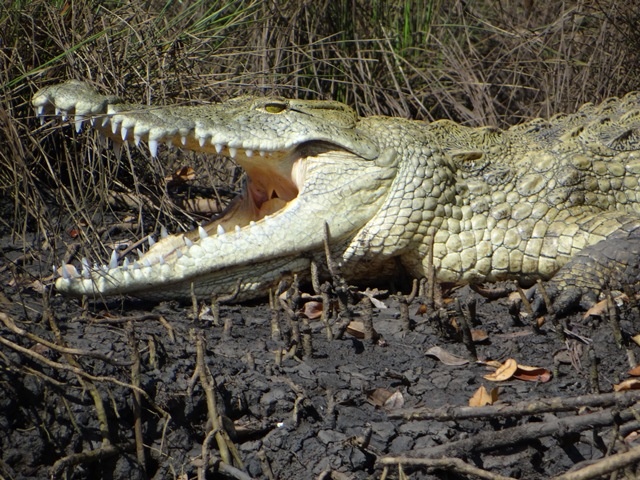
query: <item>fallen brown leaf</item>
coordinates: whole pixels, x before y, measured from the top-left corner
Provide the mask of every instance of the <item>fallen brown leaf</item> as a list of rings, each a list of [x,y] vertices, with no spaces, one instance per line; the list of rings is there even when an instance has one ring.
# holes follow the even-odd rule
[[[512,378],[518,367],[517,362],[513,359],[507,359],[496,371],[490,374],[484,376],[484,378],[490,381],[503,381]]]
[[[484,386],[481,386],[474,394],[469,400],[469,406],[474,407],[479,407],[489,405],[493,405],[498,399],[498,387],[492,388],[489,393]]]
[[[613,386],[614,391],[616,392],[620,391],[624,391],[640,389],[640,379],[633,378],[624,381],[620,383]]]
[[[469,363],[469,360],[455,355],[448,352],[439,346],[435,346],[428,349],[425,354],[436,358],[444,364],[451,366],[459,366],[464,365]]]

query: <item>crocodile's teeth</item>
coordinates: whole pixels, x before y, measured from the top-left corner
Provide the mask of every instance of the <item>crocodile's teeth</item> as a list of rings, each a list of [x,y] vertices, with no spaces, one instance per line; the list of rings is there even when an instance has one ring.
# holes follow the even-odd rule
[[[161,228],[160,232],[161,238],[167,238],[169,235],[167,230],[165,226],[161,226]]]
[[[193,244],[193,243],[189,238],[185,237],[184,238],[185,245],[189,248],[194,245]]]
[[[252,157],[253,155],[253,150],[246,150],[246,152],[245,153],[247,157]]]
[[[184,135],[182,135],[181,138],[181,142],[183,146],[186,146],[187,141],[187,137]]]
[[[35,110],[36,110],[36,115],[40,117],[44,115],[45,109],[45,108],[42,104],[41,106],[37,106]]]
[[[93,127],[95,127],[96,120],[94,116],[90,117],[89,122],[90,120],[90,125]]]
[[[252,221],[249,222],[250,227],[251,226],[253,226],[257,223],[256,222],[252,220]]]
[[[203,147],[206,141],[206,137],[199,137],[198,140],[200,147]]]
[[[153,247],[156,243],[156,242],[152,235],[149,235],[148,238],[149,247]]]
[[[134,261],[133,264],[133,269],[136,270],[140,269],[141,268],[138,262],[136,261]]]
[[[147,267],[151,267],[151,263],[149,259],[148,258],[144,258],[142,261],[144,266]]]
[[[104,128],[109,123],[110,119],[110,117],[106,115],[102,118],[101,126]]]
[[[84,121],[84,117],[81,115],[76,115],[75,118],[75,127],[76,133],[80,133],[80,132],[82,129],[82,125]]]
[[[183,255],[182,251],[180,250],[176,250],[175,252],[178,259],[182,257]]]
[[[91,267],[86,257],[84,257],[81,259],[81,263],[83,267],[83,269],[85,269],[89,270]]]
[[[139,146],[139,145],[141,141],[141,136],[139,135],[135,135],[134,133],[134,142],[135,146]]]
[[[165,259],[163,255],[159,255],[159,263],[160,265],[164,265],[165,263]]]
[[[260,150],[259,153],[260,156],[263,157],[266,155],[266,152],[262,150]]]
[[[124,271],[128,270],[130,263],[129,264],[129,260],[126,256],[123,261],[122,268]]]
[[[65,280],[69,280],[71,279],[79,276],[77,269],[73,265],[67,264],[68,265],[63,265],[60,269],[61,274],[62,276]]]
[[[207,238],[208,236],[208,235],[205,229],[201,226],[199,226],[198,229],[199,236],[201,240]]]
[[[111,125],[111,129],[113,134],[115,135],[117,132],[119,127],[119,123],[116,123],[116,122],[112,120]]]
[[[110,259],[109,268],[112,269],[116,269],[118,266],[118,255],[116,251],[117,250],[113,250]]]
[[[157,140],[153,140],[149,139],[148,144],[149,150],[152,157],[157,157],[158,149],[158,142]]]
[[[241,227],[238,225],[236,225],[235,228],[235,232],[238,233],[241,231]]]
[[[124,142],[125,140],[126,142],[129,129],[127,127],[123,126],[121,129],[121,137]]]
[[[223,229],[222,225],[218,224],[217,229],[217,233],[218,235],[222,235],[226,233],[224,227]]]
[[[136,249],[136,253],[138,256],[139,260],[141,260],[144,255],[142,251],[140,249]]]
[[[219,143],[215,144],[215,149],[218,154],[220,154],[220,153],[224,147],[222,144],[217,144]]]
[[[237,153],[237,149],[232,147],[229,147],[229,155],[233,160],[236,157]]]

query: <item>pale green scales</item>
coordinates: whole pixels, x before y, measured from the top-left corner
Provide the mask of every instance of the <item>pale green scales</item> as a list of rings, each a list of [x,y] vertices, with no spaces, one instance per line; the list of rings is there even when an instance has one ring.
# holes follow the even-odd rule
[[[100,268],[62,266],[56,288],[72,295],[110,295],[123,293],[150,299],[189,298],[192,283],[197,296],[229,293],[240,280],[242,299],[264,296],[284,275],[296,274],[307,279],[311,259],[323,260],[324,222],[329,225],[331,249],[348,281],[370,281],[393,275],[399,264],[414,277],[424,276],[432,237],[433,261],[440,282],[478,282],[514,278],[530,283],[539,278],[548,279],[581,250],[608,238],[635,241],[640,225],[640,95],[635,93],[597,105],[586,104],[577,113],[536,120],[504,130],[489,127],[469,128],[445,120],[431,123],[384,117],[359,118],[351,108],[336,102],[310,101],[244,97],[206,106],[155,107],[120,104],[116,98],[103,96],[84,83],[70,82],[41,89],[32,100],[39,115],[61,113],[75,117],[77,129],[89,118],[96,129],[117,142],[146,142],[155,157],[161,144],[170,142],[179,147],[231,156],[247,171],[249,180],[246,192],[217,220],[190,233],[167,236],[150,247],[142,259],[132,262],[112,256],[110,264]]]

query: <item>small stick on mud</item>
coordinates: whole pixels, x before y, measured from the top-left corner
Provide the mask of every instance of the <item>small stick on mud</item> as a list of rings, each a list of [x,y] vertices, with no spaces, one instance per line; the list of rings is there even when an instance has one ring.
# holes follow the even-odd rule
[[[134,421],[134,431],[137,459],[144,472],[146,472],[146,461],[144,443],[144,437],[142,431],[141,396],[138,391],[132,390],[132,406]],[[133,325],[133,322],[128,322],[124,327],[131,352],[132,363],[131,370],[131,384],[140,389],[141,364],[139,348]]]
[[[212,309],[214,320],[218,326],[219,325],[220,315],[220,306],[234,302],[239,293],[242,279],[238,279],[232,292],[223,296],[215,297],[212,294]],[[223,336],[222,334],[223,339],[227,339],[231,338],[232,320],[228,314],[224,319]]]
[[[538,279],[537,282],[537,287],[544,301],[547,312],[550,319],[554,327],[556,335],[561,343],[566,343],[566,338],[565,329],[556,315],[555,310],[546,290],[544,287],[542,280]]]
[[[474,362],[478,359],[476,350],[471,331],[471,323],[472,321],[469,307],[463,309],[458,298],[455,298],[455,306],[460,322],[460,326],[462,333],[463,342]]]
[[[330,282],[326,282],[321,285],[320,290],[322,298],[322,314],[321,319],[325,327],[326,336],[328,341],[332,341],[334,337],[330,322],[330,317],[332,309],[331,306],[331,301],[330,293],[332,289]]]
[[[224,430],[220,420],[220,416],[216,405],[214,379],[205,362],[205,339],[199,331],[196,335],[196,367],[201,384],[205,393],[209,420],[211,424],[222,461],[230,465],[235,461],[238,467],[243,468],[241,459],[235,447]]]
[[[512,405],[501,405],[477,407],[462,406],[458,407],[447,406],[434,409],[427,408],[401,409],[389,412],[388,417],[393,418],[400,418],[408,420],[433,420],[442,421],[461,420],[475,418],[519,417],[554,412],[577,411],[585,407],[598,408],[603,408],[615,405],[619,408],[627,408],[640,400],[640,390],[629,390],[631,391],[583,395],[572,397],[558,397],[544,398],[533,401],[518,402]]]
[[[378,461],[383,465],[397,465],[400,469],[402,465],[427,467],[431,470],[442,470],[449,471],[467,478],[474,477],[478,477],[485,480],[517,480],[513,477],[508,477],[492,473],[469,464],[458,458],[448,457],[436,459],[419,458],[415,458],[403,456],[398,456],[394,457],[383,457]]]
[[[363,327],[364,340],[368,341],[371,343],[375,343],[376,339],[375,331],[373,325],[373,306],[370,296],[364,295],[361,301],[362,309],[362,314],[361,318]]]
[[[191,281],[190,288],[192,307],[192,312],[193,320],[195,321],[199,320],[199,309],[197,297],[195,293],[194,283],[192,282]]]
[[[271,288],[269,291],[269,306],[271,313],[271,320],[270,324],[271,330],[271,340],[278,341],[282,339],[280,327],[280,310],[279,303],[275,297],[274,291]]]
[[[402,295],[402,292],[398,292],[395,297],[399,303],[400,316],[401,326],[402,330],[407,331],[411,330],[411,326],[410,315],[409,311],[411,304],[415,299],[418,292],[418,280],[413,278],[412,288],[411,292],[407,295]]]

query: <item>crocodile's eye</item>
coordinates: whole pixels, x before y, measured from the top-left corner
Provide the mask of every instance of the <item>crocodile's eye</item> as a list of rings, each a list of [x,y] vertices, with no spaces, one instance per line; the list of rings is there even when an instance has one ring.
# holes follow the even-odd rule
[[[269,113],[275,114],[280,113],[286,109],[286,104],[282,103],[279,103],[274,102],[270,103],[267,103],[264,108]]]

